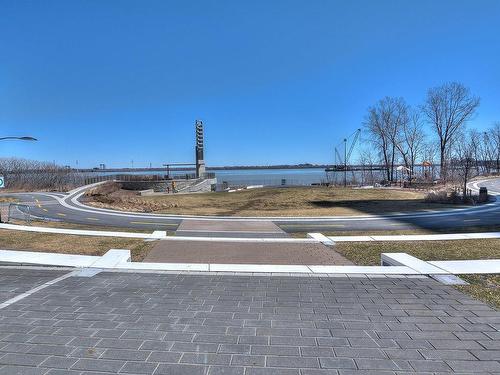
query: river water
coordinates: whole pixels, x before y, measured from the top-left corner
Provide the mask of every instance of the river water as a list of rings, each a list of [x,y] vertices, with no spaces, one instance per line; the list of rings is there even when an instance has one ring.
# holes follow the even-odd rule
[[[225,183],[229,186],[243,186],[254,185],[277,186],[306,186],[331,182],[338,184],[343,184],[344,180],[344,172],[327,172],[322,168],[302,168],[298,169],[251,169],[229,170],[209,170],[210,174],[214,172],[219,186]],[[370,184],[383,178],[380,172],[368,172],[364,173],[358,172],[347,172],[347,183],[364,184]],[[118,174],[138,174],[140,175],[151,174],[166,175],[165,171],[143,171],[139,172],[121,172]],[[170,174],[174,176],[183,176],[186,172],[175,171]],[[108,174],[96,172],[99,175]]]

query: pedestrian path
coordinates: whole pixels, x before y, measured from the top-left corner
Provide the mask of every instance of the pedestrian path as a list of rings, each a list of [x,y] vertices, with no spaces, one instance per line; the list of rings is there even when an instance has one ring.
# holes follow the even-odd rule
[[[400,374],[454,373],[471,374],[500,374],[500,363],[498,358],[500,313],[491,307],[429,278],[380,278],[324,277],[320,278],[226,275],[149,274],[139,273],[100,272],[92,276],[53,277],[53,282],[42,289],[33,289],[24,297],[0,310],[0,375],[37,374],[41,375],[74,374],[218,375],[223,374],[241,375]],[[11,276],[18,281],[19,277],[0,268],[0,276],[6,283]]]

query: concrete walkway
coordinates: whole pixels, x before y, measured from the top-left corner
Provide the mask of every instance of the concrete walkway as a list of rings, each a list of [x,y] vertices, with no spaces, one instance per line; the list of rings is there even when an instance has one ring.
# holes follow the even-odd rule
[[[216,221],[198,220],[183,220],[178,227],[176,231],[176,235],[181,236],[194,236],[217,237],[227,237],[272,238],[287,237],[289,235],[271,221],[246,221],[220,220]]]
[[[351,265],[352,263],[332,249],[320,243],[262,243],[218,242],[214,241],[208,242],[178,241],[157,241],[147,256],[144,261],[150,262],[197,263],[236,264],[317,265]]]
[[[473,374],[500,373],[499,338],[500,313],[452,288],[428,279],[388,278],[378,279],[169,275],[103,272],[91,277],[69,277],[34,293],[0,310],[0,375],[24,374],[35,375],[143,374],[150,375],[288,375],[409,374],[452,373]],[[20,282],[30,288],[31,281],[23,282],[22,277],[34,278],[19,269],[16,273],[0,269],[3,285],[14,286]],[[45,278],[41,273],[39,283],[57,275],[48,271]]]

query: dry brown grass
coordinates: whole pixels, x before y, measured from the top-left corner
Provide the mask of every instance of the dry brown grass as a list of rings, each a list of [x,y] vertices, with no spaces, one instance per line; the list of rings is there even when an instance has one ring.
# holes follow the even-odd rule
[[[142,197],[126,195],[119,197],[114,192],[112,204],[101,199],[101,203],[94,200],[93,205],[124,210],[178,214],[206,215],[245,216],[315,216],[375,214],[408,211],[417,211],[455,207],[450,205],[424,202],[424,193],[410,190],[390,189],[363,189],[312,187],[300,187],[298,188],[268,188],[247,190],[231,193],[186,194]]]
[[[69,223],[61,221],[43,220],[36,219],[31,221],[31,226],[38,227],[60,228],[65,229],[91,230],[100,231],[132,232],[137,233],[152,233],[154,230],[132,228],[128,228],[108,226],[91,225],[74,223]],[[26,225],[25,221],[17,220],[12,220],[8,223],[22,225]]]
[[[13,197],[4,197],[0,196],[0,203],[14,203],[18,201],[19,200]]]
[[[83,255],[102,255],[112,248],[119,249],[126,249],[131,250],[133,261],[142,261],[150,250],[154,242],[146,242],[140,239],[84,236],[27,232],[11,230],[0,230],[0,249],[7,250],[15,250],[36,251]]]
[[[401,252],[405,252],[421,259],[429,261],[436,260],[455,260],[478,259],[500,259],[500,239],[482,239],[480,240],[448,241],[430,241],[420,242],[416,241],[406,242],[379,242],[359,243],[351,242],[337,243],[335,250],[356,264],[361,265],[380,265],[380,253]],[[464,278],[472,285],[460,287],[459,289],[481,300],[500,308],[500,275],[463,275]]]

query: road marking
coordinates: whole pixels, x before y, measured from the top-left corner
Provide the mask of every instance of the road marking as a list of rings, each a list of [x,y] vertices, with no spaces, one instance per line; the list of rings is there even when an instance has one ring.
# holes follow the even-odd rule
[[[101,219],[89,217],[85,219],[90,220],[98,221]]]
[[[33,294],[54,284],[65,279],[74,275],[77,271],[73,271],[71,272],[66,274],[55,279],[49,281],[43,284],[17,296],[10,299],[2,303],[0,303],[0,310]]]
[[[66,216],[66,214],[61,213],[57,213],[58,216]]]
[[[150,225],[154,225],[171,226],[178,226],[178,224],[164,223],[145,222],[142,221],[131,221],[130,224],[137,224]]]
[[[48,210],[44,208],[41,209],[45,212],[48,212]]]
[[[280,225],[278,224],[279,227],[314,227],[312,228],[321,227],[327,227],[325,228],[334,227],[345,227],[345,225],[343,224],[286,224]]]
[[[388,225],[393,226],[401,226],[406,225],[408,224],[402,223],[391,223]]]
[[[479,221],[482,219],[465,219],[462,221],[467,222],[472,222]]]

